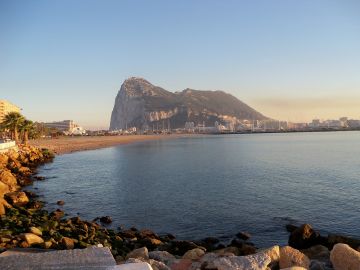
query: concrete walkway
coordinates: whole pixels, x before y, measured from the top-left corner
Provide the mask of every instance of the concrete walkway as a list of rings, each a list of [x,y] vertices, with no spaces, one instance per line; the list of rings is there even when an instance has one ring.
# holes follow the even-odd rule
[[[0,255],[0,270],[51,270],[67,270],[78,269],[82,270],[91,269],[107,270],[114,269],[118,269],[115,261],[109,249],[108,248],[93,247],[85,249],[62,250],[43,252],[35,252],[35,250],[28,250],[24,249],[20,251],[9,251],[5,252]]]

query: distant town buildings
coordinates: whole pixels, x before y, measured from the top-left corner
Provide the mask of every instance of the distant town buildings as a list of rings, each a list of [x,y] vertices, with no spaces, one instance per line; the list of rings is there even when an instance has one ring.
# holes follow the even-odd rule
[[[12,112],[16,112],[20,113],[20,111],[21,109],[17,106],[11,103],[6,100],[1,99],[0,102],[0,123],[3,122],[5,115]]]
[[[186,122],[185,125],[185,131],[189,133],[194,133],[195,131],[195,123],[193,122]]]
[[[73,120],[62,120],[64,121],[50,122],[44,123],[45,126],[49,128],[53,128],[57,129],[61,131],[70,131],[77,126],[74,122]]]
[[[61,121],[44,123],[44,127],[45,126],[49,128],[53,128],[63,132],[66,135],[82,135],[86,134],[86,131],[80,126],[76,124],[75,124],[73,120],[65,120]]]
[[[308,131],[339,130],[360,129],[360,120],[350,119],[346,117],[342,117],[337,120],[325,120],[315,119],[308,123],[296,123],[285,121],[271,120],[273,119],[263,120],[244,120],[236,122],[231,120],[222,122],[216,121],[213,126],[205,126],[204,122],[196,124],[193,122],[186,122],[183,129],[177,129],[176,132],[195,133],[225,133],[258,132],[265,132]]]

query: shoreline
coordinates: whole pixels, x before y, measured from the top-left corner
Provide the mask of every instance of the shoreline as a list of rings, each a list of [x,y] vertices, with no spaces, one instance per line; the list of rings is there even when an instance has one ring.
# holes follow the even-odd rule
[[[38,139],[29,141],[29,145],[39,148],[44,148],[48,149],[57,155],[68,154],[80,151],[94,150],[99,149],[128,144],[139,142],[151,141],[156,140],[172,139],[189,136],[184,134],[173,134],[169,135],[128,135],[106,136],[86,136],[72,137],[64,136],[56,138],[42,139]]]
[[[123,145],[140,142],[169,139],[175,139],[179,138],[208,136],[231,135],[236,135],[281,134],[308,133],[313,133],[355,131],[360,131],[360,130],[356,129],[350,130],[315,130],[293,131],[277,131],[255,132],[245,132],[223,133],[216,133],[212,134],[202,133],[166,134],[136,135],[126,135],[104,136],[63,136],[55,138],[46,138],[31,140],[29,141],[29,145],[35,147],[48,149],[52,152],[57,155],[69,154],[75,152],[93,150],[112,147],[119,145]]]

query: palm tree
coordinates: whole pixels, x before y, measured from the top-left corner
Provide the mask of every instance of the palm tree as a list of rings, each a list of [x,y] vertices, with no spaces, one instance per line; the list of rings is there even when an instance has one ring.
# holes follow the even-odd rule
[[[19,129],[22,133],[23,138],[23,142],[26,146],[28,143],[29,137],[29,133],[30,133],[35,129],[35,125],[34,125],[33,121],[25,119],[21,124]]]
[[[20,113],[16,112],[11,112],[7,114],[6,114],[2,123],[3,128],[7,129],[8,130],[11,132],[12,140],[13,138],[16,142],[17,144],[19,141],[19,128],[24,120],[26,119]]]

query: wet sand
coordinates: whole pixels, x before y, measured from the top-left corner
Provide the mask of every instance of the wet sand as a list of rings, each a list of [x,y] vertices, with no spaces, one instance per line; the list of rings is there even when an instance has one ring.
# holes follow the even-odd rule
[[[61,154],[70,153],[78,151],[91,150],[102,148],[109,147],[122,144],[129,144],[129,143],[153,140],[176,138],[183,136],[184,135],[123,135],[119,136],[95,136],[73,137],[62,136],[62,137],[55,138],[31,140],[28,144],[41,148],[47,148],[52,151],[56,154],[60,155]]]

